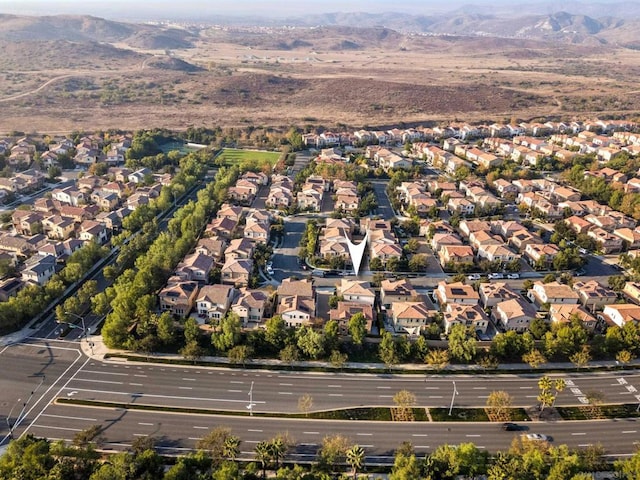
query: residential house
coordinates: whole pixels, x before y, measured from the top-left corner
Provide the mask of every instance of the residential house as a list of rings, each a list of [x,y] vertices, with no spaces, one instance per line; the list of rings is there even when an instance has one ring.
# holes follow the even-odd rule
[[[499,325],[501,329],[506,331],[513,330],[517,332],[524,332],[528,330],[531,321],[536,317],[537,313],[536,309],[528,302],[522,298],[516,298],[514,299],[506,300],[498,303],[493,307],[491,315],[495,322]]]
[[[489,318],[479,305],[448,304],[443,313],[445,329],[445,333],[448,334],[454,325],[461,324],[475,332],[485,334],[490,321]]]
[[[524,253],[525,256],[531,265],[539,265],[550,266],[559,252],[559,248],[553,244],[535,244],[531,243],[526,245]]]
[[[640,283],[631,281],[627,281],[623,289],[623,294],[636,303],[640,305]]]
[[[343,278],[337,288],[338,295],[343,297],[344,301],[364,303],[373,306],[375,302],[375,293],[368,282],[351,280]]]
[[[107,228],[104,224],[96,221],[90,220],[86,220],[81,223],[78,237],[80,240],[89,241],[94,241],[99,245],[103,245],[108,242],[109,237]]]
[[[15,210],[12,215],[12,221],[15,229],[19,234],[26,235],[33,235],[42,232],[43,228],[42,221],[44,217],[42,213],[28,210]]]
[[[6,302],[12,297],[16,296],[19,291],[24,287],[24,283],[18,278],[10,277],[0,281],[0,302]]]
[[[329,319],[337,322],[342,335],[348,334],[348,325],[351,317],[358,313],[362,313],[366,321],[366,331],[370,333],[374,318],[374,311],[372,306],[368,304],[360,302],[339,301],[336,308],[329,310]]]
[[[442,266],[453,265],[464,263],[473,263],[474,259],[474,252],[471,246],[465,245],[443,245],[438,252],[439,260]]]
[[[588,310],[593,312],[598,309],[602,309],[605,305],[615,303],[618,298],[617,293],[612,289],[604,286],[594,280],[588,281],[575,281],[572,287],[579,295],[580,303]]]
[[[57,261],[55,257],[51,255],[34,255],[34,256],[25,261],[24,267],[21,273],[22,280],[26,283],[33,283],[42,286],[46,284],[55,272],[55,268]]]
[[[175,275],[187,280],[197,281],[200,283],[208,283],[211,270],[215,267],[215,261],[213,257],[197,251],[187,256],[176,266]]]
[[[478,248],[478,258],[482,259],[483,258],[491,262],[501,262],[504,264],[515,260],[519,260],[520,256],[512,251],[508,248],[503,245],[480,245]]]
[[[509,285],[503,282],[494,282],[490,283],[481,283],[479,286],[479,296],[483,308],[491,308],[501,302],[508,300],[521,298],[521,295]]]
[[[619,237],[601,228],[596,227],[590,230],[587,235],[595,240],[598,245],[598,247],[603,253],[608,254],[621,251],[623,244],[623,240]]]
[[[253,221],[248,219],[245,225],[244,231],[243,233],[244,237],[256,243],[264,243],[264,244],[268,243],[270,234],[270,224],[267,222],[257,221]]]
[[[551,304],[549,310],[549,319],[552,324],[566,324],[571,322],[574,318],[580,320],[581,324],[588,330],[592,331],[597,327],[598,320],[582,306],[574,304]]]
[[[388,310],[393,302],[415,302],[420,300],[420,296],[412,285],[409,280],[405,278],[402,278],[397,280],[386,279],[381,282],[380,290],[381,306]]]
[[[238,315],[242,323],[243,327],[247,327],[251,324],[257,325],[261,323],[267,309],[269,296],[266,293],[260,290],[251,290],[244,288],[240,288],[240,294],[233,304],[231,308],[234,313]]]
[[[194,281],[184,280],[178,277],[170,277],[166,286],[158,294],[161,311],[169,311],[171,314],[182,317],[187,317],[194,306],[198,291],[198,283]]]
[[[450,198],[447,204],[447,209],[452,213],[458,213],[461,215],[473,215],[475,208],[475,204],[464,198]]]
[[[464,237],[469,238],[473,233],[482,232],[491,232],[491,226],[490,222],[482,220],[468,219],[462,219],[459,224],[459,230]]]
[[[572,290],[570,286],[555,281],[546,284],[540,281],[536,281],[528,292],[528,296],[530,300],[538,305],[549,304],[576,304],[579,302],[580,298],[578,294]]]
[[[315,318],[315,301],[316,300],[296,295],[280,298],[278,305],[277,312],[281,317],[287,326],[296,328],[305,325],[311,325]]]
[[[438,287],[435,291],[435,296],[440,304],[451,304],[474,305],[478,304],[480,298],[478,294],[472,287],[461,282],[447,283],[443,281],[438,283]]]
[[[512,233],[508,241],[509,244],[517,249],[521,253],[526,250],[526,247],[531,244],[538,245],[544,244],[542,238],[537,235],[530,232],[526,229],[523,229]],[[532,252],[536,250],[534,246],[534,250]]]
[[[61,239],[63,240],[71,237],[75,232],[75,223],[73,219],[68,217],[63,217],[59,215],[53,215],[42,220],[43,230],[49,238],[56,239]]]
[[[640,322],[640,306],[633,304],[614,304],[612,305],[606,305],[603,310],[602,314],[598,314],[598,317],[603,319],[608,325],[616,325],[623,328],[626,323],[631,322],[637,323]]]
[[[204,254],[213,258],[215,262],[220,263],[224,257],[225,251],[229,244],[226,240],[220,237],[204,237],[199,239],[194,252]],[[251,258],[250,254],[245,258]]]
[[[217,322],[221,321],[226,315],[230,308],[236,293],[234,287],[227,285],[206,285],[200,288],[196,301],[197,311],[200,318],[205,318]]]
[[[244,209],[241,207],[232,205],[225,203],[220,208],[217,213],[216,218],[221,219],[228,218],[235,222],[240,222],[243,216]]]
[[[391,306],[391,321],[395,332],[406,332],[410,334],[419,334],[422,328],[426,327],[430,320],[428,308],[424,302],[393,302]]]
[[[87,201],[87,197],[85,193],[73,186],[69,186],[61,189],[56,189],[52,190],[51,194],[51,198],[60,202],[63,203],[75,206],[79,206]]]
[[[254,246],[252,242],[246,238],[243,238],[231,240],[228,247],[224,250],[224,257],[227,261],[231,259],[251,259],[253,255],[254,250]],[[214,238],[220,238],[219,236]]]
[[[221,277],[222,283],[237,286],[237,287],[248,286],[253,270],[253,259],[240,259],[228,258],[225,262],[221,269]]]
[[[238,227],[238,222],[227,217],[222,218],[218,218],[211,220],[209,224],[205,227],[205,234],[208,236],[214,236],[221,237],[228,240],[233,238]]]

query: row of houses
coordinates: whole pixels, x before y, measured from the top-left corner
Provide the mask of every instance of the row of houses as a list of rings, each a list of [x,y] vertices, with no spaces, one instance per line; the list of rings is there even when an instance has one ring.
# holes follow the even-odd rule
[[[303,141],[306,146],[316,148],[323,148],[337,146],[377,144],[382,145],[404,144],[408,142],[437,141],[450,138],[456,138],[465,140],[488,137],[511,137],[519,135],[530,135],[536,137],[548,136],[557,133],[565,133],[576,134],[584,131],[596,133],[624,132],[633,130],[636,126],[634,122],[619,120],[594,120],[583,122],[576,121],[570,122],[524,122],[508,124],[496,123],[488,125],[474,125],[466,123],[451,123],[445,126],[408,128],[404,129],[393,128],[385,131],[381,130],[365,130],[337,132],[326,131],[321,133],[309,133],[303,135]]]

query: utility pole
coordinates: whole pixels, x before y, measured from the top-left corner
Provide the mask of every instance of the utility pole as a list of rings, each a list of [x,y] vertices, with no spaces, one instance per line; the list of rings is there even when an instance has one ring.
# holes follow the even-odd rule
[[[449,410],[448,415],[451,416],[454,403],[455,396],[458,394],[456,387],[455,381],[453,381],[453,391],[450,406]]]
[[[250,398],[249,401],[249,405],[246,407],[248,408],[250,412],[250,416],[254,415],[253,414],[253,409],[254,405],[253,400],[253,387],[254,383],[252,380],[251,385],[251,386],[248,394]]]
[[[93,348],[94,345],[92,341],[91,343],[88,338],[89,331],[87,330],[84,317],[71,312],[63,312],[67,315],[70,315],[77,318],[81,320],[82,326],[83,327],[79,327],[72,324],[68,324],[70,328],[81,328],[83,331],[84,336],[91,349],[91,355],[93,356],[94,353]]]

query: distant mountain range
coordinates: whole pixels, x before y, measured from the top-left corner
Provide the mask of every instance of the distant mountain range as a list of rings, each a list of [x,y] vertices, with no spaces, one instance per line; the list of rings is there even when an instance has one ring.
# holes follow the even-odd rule
[[[293,27],[289,40],[280,44],[284,49],[305,49],[311,46],[302,33],[294,31],[320,27],[341,29],[350,28],[354,37],[367,38],[366,29],[375,29],[378,35],[382,29],[386,35],[408,35],[511,38],[516,39],[568,43],[576,45],[612,45],[640,49],[640,2],[623,2],[615,5],[609,5],[612,15],[595,17],[583,13],[574,14],[561,11],[548,14],[530,13],[524,5],[520,16],[497,13],[486,14],[481,7],[470,6],[445,15],[423,16],[400,13],[335,13],[314,15],[277,21],[272,19],[261,24],[256,20],[243,20],[245,28],[251,24],[272,27]],[[0,40],[16,41],[63,40],[74,42],[86,41],[112,43],[125,42],[134,47],[154,49],[178,49],[191,47],[205,27],[202,22],[191,27],[186,21],[181,28],[157,25],[118,22],[95,17],[65,15],[32,17],[0,14]],[[583,5],[585,11],[600,11],[602,4]],[[623,5],[628,7],[628,15],[621,17],[612,14],[619,12]],[[583,2],[559,1],[558,4],[570,7]],[[343,48],[350,49],[358,48],[357,43],[346,42]],[[218,19],[218,24],[235,23],[230,20]],[[317,36],[317,31],[311,36]]]

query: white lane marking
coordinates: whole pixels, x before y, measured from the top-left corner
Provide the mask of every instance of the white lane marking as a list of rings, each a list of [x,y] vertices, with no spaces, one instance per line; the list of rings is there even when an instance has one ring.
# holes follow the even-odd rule
[[[341,385],[327,385],[328,388],[341,388]]]
[[[261,429],[249,429],[246,431],[250,432],[254,432],[261,433],[264,431]]]
[[[74,381],[79,381],[95,383],[114,384],[119,385],[123,385],[124,383],[125,382],[112,381],[104,380],[90,379],[74,378]]]
[[[481,435],[479,434],[466,434],[466,437],[470,438],[475,437],[481,437]]]
[[[379,398],[393,398],[393,395],[379,395]]]
[[[320,434],[318,433],[320,432],[303,432],[303,434],[316,435]]]
[[[192,387],[188,387],[180,386],[179,389],[186,390],[191,390],[194,388]]]
[[[91,373],[105,375],[124,376],[129,376],[129,374],[128,373],[114,372],[98,371],[92,370],[82,370],[81,373]]]
[[[202,437],[188,437],[188,440],[193,440],[198,441],[202,440]],[[247,443],[246,441],[245,443]]]
[[[257,440],[256,440],[243,440],[243,443],[247,443],[256,444],[261,442]]]
[[[185,381],[196,381],[196,379],[194,378],[184,378],[183,376],[182,380]]]
[[[627,430],[629,431],[623,431],[620,433],[625,434],[634,434],[638,432],[635,430],[631,431]]]
[[[429,435],[427,434],[412,434],[413,437],[426,437]]]
[[[62,427],[50,426],[40,424],[36,424],[32,426],[38,428],[53,429],[58,430],[73,431],[78,432],[82,431],[81,429],[73,428]]]
[[[293,386],[293,384],[289,383],[279,383],[279,386]]]
[[[587,434],[584,432],[573,432],[575,433],[571,433],[571,435],[576,436],[583,436]]]
[[[148,437],[148,434],[144,434],[134,433],[132,435],[136,437]]]
[[[203,426],[193,426],[194,429],[200,429],[204,430],[209,429],[209,427]]]
[[[432,395],[427,398],[434,399],[439,399],[444,397],[442,396],[434,396]]]
[[[360,446],[363,448],[372,448],[375,446],[372,444],[361,444]]]
[[[441,388],[439,387],[424,387],[425,390],[438,390]]]
[[[143,422],[138,422],[139,425],[147,426],[151,426],[155,425],[153,423]]]
[[[417,445],[413,448],[420,449],[428,449],[431,447],[427,445]]]
[[[618,384],[621,385],[626,385],[627,383],[626,379],[624,378],[617,378]]]
[[[241,400],[217,398],[189,397],[182,396],[149,394],[140,394],[139,397],[184,400],[189,400],[209,402],[214,401],[246,404],[246,400]],[[132,393],[126,392],[119,392],[90,389],[73,389],[79,392],[85,392],[103,394],[110,394],[130,397]],[[266,403],[266,401],[254,400],[254,403]],[[63,390],[70,390],[67,386],[60,389]],[[183,388],[192,388],[190,387],[180,387]]]
[[[533,387],[531,386],[521,386],[518,388],[523,389],[533,389]]]
[[[378,386],[377,389],[391,389],[391,387],[389,386]]]
[[[73,420],[92,421],[96,422],[98,420],[94,418],[77,417],[48,414],[43,413],[41,416],[46,417],[59,418]]]
[[[317,446],[317,444],[315,443],[303,443],[305,442],[299,444],[302,446]]]
[[[358,433],[355,435],[360,436],[371,436],[374,434],[372,433]]]
[[[146,378],[149,377],[145,374],[134,374],[134,377]]]
[[[474,390],[485,390],[488,388],[486,387],[473,387]]]
[[[586,444],[580,444],[577,446],[582,447],[589,447],[593,445],[590,443]]]
[[[231,384],[244,384],[244,381],[232,381],[234,380],[230,381]]]
[[[241,390],[228,390],[228,392],[233,393],[240,393],[243,391]]]
[[[283,395],[292,395],[292,392],[278,392],[278,394]]]
[[[335,394],[333,393],[329,393],[331,394],[328,394],[328,396],[337,397],[341,397],[344,395],[340,393],[340,394],[335,393]]]
[[[129,383],[130,386],[143,386],[143,384],[139,383]]]

